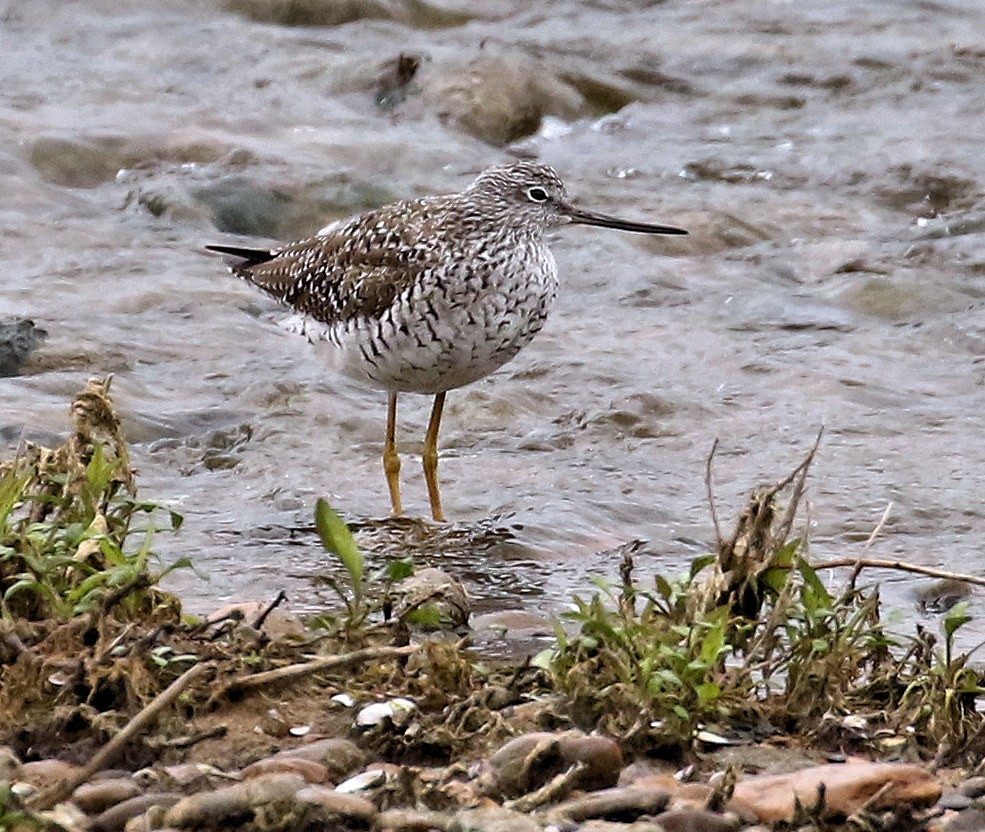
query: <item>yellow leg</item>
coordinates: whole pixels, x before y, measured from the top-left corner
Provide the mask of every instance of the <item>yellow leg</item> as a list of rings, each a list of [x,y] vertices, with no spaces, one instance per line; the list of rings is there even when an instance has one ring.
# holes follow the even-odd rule
[[[444,522],[445,518],[442,507],[437,476],[438,457],[437,438],[446,393],[442,392],[435,395],[434,401],[425,437],[422,458],[424,471],[431,507],[432,515],[435,521]]]
[[[387,421],[385,441],[383,455],[383,465],[391,499],[393,515],[398,516],[402,514],[399,477],[401,462],[396,450],[395,440],[397,407],[397,393],[388,393]]]

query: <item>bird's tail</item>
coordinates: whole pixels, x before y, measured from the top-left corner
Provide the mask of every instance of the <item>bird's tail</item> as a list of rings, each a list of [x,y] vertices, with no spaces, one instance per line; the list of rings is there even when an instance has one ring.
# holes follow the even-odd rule
[[[221,245],[205,245],[206,250],[241,258],[244,262],[237,265],[240,267],[247,267],[257,265],[271,260],[275,256],[273,252],[269,250]]]

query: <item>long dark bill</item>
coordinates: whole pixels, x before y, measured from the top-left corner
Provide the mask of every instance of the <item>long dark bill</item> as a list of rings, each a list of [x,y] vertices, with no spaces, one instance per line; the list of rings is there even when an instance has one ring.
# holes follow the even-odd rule
[[[626,220],[600,213],[583,210],[572,206],[568,208],[567,212],[571,219],[571,223],[609,228],[633,232],[666,235],[687,235],[688,231],[676,227],[638,222]]]

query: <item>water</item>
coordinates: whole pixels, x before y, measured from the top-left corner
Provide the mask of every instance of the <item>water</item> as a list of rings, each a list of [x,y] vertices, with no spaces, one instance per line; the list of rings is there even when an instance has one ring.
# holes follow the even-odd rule
[[[386,398],[329,373],[315,348],[278,326],[284,312],[229,276],[201,247],[239,230],[286,240],[313,232],[331,220],[391,199],[461,189],[481,169],[510,155],[442,122],[432,98],[415,92],[386,112],[373,103],[380,68],[401,53],[421,55],[420,86],[479,55],[523,55],[595,96],[597,109],[549,118],[515,149],[556,166],[585,207],[691,229],[686,240],[656,240],[599,230],[566,228],[555,242],[563,295],[544,332],[503,372],[449,396],[441,439],[444,510],[457,524],[427,553],[464,579],[481,609],[560,610],[591,574],[616,575],[615,547],[632,539],[649,541],[638,570],[676,572],[714,541],[704,486],[705,460],[715,437],[718,514],[729,531],[751,487],[786,475],[826,427],[808,492],[812,557],[868,555],[975,573],[981,570],[985,533],[982,383],[985,206],[981,179],[985,54],[973,33],[985,31],[985,8],[978,1],[799,4],[782,2],[550,3],[444,4],[475,16],[466,23],[416,28],[401,21],[361,20],[335,27],[290,27],[255,22],[216,3],[9,1],[0,5],[0,255],[4,264],[0,315],[33,318],[49,336],[24,375],[0,380],[3,436],[53,439],[67,430],[67,403],[88,377],[112,372],[145,497],[165,501],[187,516],[180,536],[158,541],[166,559],[189,554],[212,581],[184,574],[173,581],[193,612],[286,589],[294,611],[311,612],[332,599],[317,577],[330,567],[309,530],[314,500],[323,495],[355,522],[373,558],[421,551],[413,526],[374,523],[389,510],[380,461]],[[426,516],[427,502],[418,458],[429,400],[405,395],[401,415],[405,507]],[[889,603],[912,612],[912,593],[926,582],[899,573],[873,573]],[[893,506],[877,541],[862,548],[890,502]]]

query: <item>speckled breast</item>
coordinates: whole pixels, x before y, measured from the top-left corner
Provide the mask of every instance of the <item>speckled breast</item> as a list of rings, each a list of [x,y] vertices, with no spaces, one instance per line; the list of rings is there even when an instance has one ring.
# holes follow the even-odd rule
[[[331,338],[343,351],[342,370],[352,377],[393,392],[437,393],[466,385],[488,375],[512,359],[541,330],[557,294],[558,283],[555,259],[543,244],[518,245],[490,262],[473,256],[426,271],[377,318],[358,318],[335,330]]]

